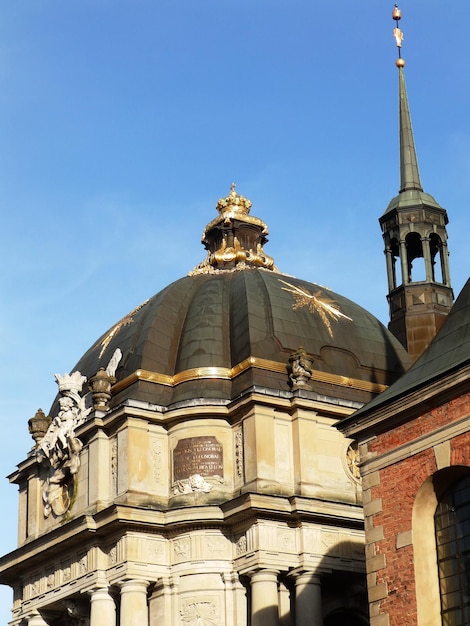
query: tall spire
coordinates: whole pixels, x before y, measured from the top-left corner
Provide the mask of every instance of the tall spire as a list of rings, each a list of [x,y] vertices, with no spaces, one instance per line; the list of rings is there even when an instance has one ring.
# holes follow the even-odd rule
[[[396,3],[391,16],[396,23],[393,33],[398,50],[396,65],[399,71],[399,123],[400,145],[400,192],[389,204],[384,214],[379,220],[382,229],[385,248],[389,291],[387,297],[390,308],[390,319],[389,328],[402,343],[414,359],[418,358],[432,340],[447,316],[453,301],[449,270],[446,226],[448,222],[447,213],[430,194],[424,192],[421,183],[411,123],[404,73],[405,62],[401,55],[401,49],[404,36],[399,26],[401,12]]]
[[[399,72],[399,121],[400,143],[400,192],[412,189],[423,191],[422,187],[420,177],[412,128],[404,72],[405,61],[401,56],[401,48],[404,37],[403,33],[398,25],[401,16],[401,12],[396,3],[391,17],[395,20],[396,26],[393,32],[397,45],[399,56],[396,62]]]

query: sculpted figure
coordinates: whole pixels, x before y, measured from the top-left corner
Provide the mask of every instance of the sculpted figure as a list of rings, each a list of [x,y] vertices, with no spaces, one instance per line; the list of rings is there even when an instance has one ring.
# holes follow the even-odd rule
[[[91,409],[85,407],[86,399],[79,394],[86,379],[78,371],[73,374],[62,376],[56,375],[60,393],[58,414],[52,421],[44,437],[37,448],[36,457],[39,462],[47,468],[47,475],[43,488],[44,517],[48,517],[52,512],[56,515],[63,515],[69,508],[74,488],[74,477],[80,466],[80,454],[83,444],[75,435],[75,428],[85,420]]]
[[[401,48],[404,37],[403,33],[400,28],[397,27],[393,29],[393,35],[396,41],[396,43],[397,47]]]
[[[289,377],[291,385],[294,389],[301,387],[308,387],[312,372],[312,366],[313,364],[311,359],[307,354],[301,345],[298,350],[289,357]]]

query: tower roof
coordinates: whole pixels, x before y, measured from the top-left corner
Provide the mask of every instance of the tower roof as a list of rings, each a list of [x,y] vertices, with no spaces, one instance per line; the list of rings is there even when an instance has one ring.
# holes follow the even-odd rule
[[[430,194],[423,192],[412,125],[404,70],[405,62],[401,55],[402,42],[404,38],[403,33],[398,25],[401,18],[401,13],[396,4],[392,16],[395,21],[396,26],[393,32],[397,45],[399,56],[396,62],[399,80],[398,88],[399,100],[399,145],[400,167],[400,182],[399,195],[392,199],[386,210],[384,216],[396,209],[418,208],[423,206],[434,209],[445,211]]]
[[[412,129],[404,72],[404,68],[403,64],[399,64],[398,68],[399,74],[399,122],[400,144],[400,192],[411,190],[423,191],[421,183],[415,146],[414,137]]]
[[[438,380],[465,367],[470,364],[470,279],[469,279],[455,302],[440,331],[423,354],[407,373],[387,390],[351,416],[341,422],[345,425],[358,423],[383,407],[387,407],[392,403],[397,402],[408,395],[432,385]]]

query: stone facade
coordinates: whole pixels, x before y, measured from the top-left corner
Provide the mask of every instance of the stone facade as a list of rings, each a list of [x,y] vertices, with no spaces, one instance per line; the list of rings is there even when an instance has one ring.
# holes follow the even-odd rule
[[[19,549],[2,562],[2,580],[15,586],[12,626],[27,624],[89,624],[93,626],[152,626],[158,624],[237,626],[270,624],[304,626],[314,613],[327,624],[330,615],[349,615],[354,624],[366,624],[365,599],[365,575],[360,481],[351,473],[347,460],[348,442],[334,427],[340,418],[351,413],[352,407],[316,401],[295,393],[288,399],[257,393],[226,406],[191,406],[163,412],[154,406],[125,406],[106,412],[94,411],[75,433],[83,443],[72,503],[66,514],[45,516],[41,504],[42,469],[32,453],[10,478],[20,488]]]

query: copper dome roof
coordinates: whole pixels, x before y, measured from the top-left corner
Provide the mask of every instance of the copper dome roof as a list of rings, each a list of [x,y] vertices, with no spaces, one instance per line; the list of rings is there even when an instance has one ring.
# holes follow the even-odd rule
[[[280,274],[263,248],[268,232],[265,223],[249,214],[251,202],[237,193],[233,184],[230,194],[217,203],[218,217],[211,221],[203,233],[203,243],[208,252],[206,260],[187,276],[171,284],[110,328],[85,354],[74,368],[89,378],[108,363],[115,350],[119,348],[123,355],[116,373],[117,381],[113,389],[113,405],[129,399],[152,403],[163,407],[204,398],[228,402],[252,388],[268,390],[272,393],[287,394],[293,390],[288,374],[289,359],[301,346],[312,362],[312,375],[307,389],[313,394],[363,403],[369,400],[401,376],[410,363],[407,353],[387,329],[373,316],[353,302],[318,285]]]

